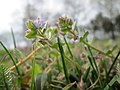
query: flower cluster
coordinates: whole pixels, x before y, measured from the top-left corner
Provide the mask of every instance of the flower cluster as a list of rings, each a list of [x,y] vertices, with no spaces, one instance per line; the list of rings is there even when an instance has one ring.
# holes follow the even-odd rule
[[[33,21],[35,22],[33,22],[36,27],[36,28],[40,29],[38,28],[43,28],[45,24],[45,21],[39,18],[35,20]]]
[[[70,32],[68,33],[69,34],[68,36],[69,36],[70,39],[71,37],[74,38],[74,40],[77,40],[78,39],[78,36],[76,35],[75,30],[76,29],[76,22],[73,22],[71,18],[68,18],[67,16],[61,17],[59,18],[59,21],[58,24],[59,24],[59,27],[62,33],[61,34],[63,35],[66,34],[66,32]],[[70,34],[72,34],[70,35]],[[73,35],[71,36],[71,35]]]
[[[39,18],[35,19],[37,20],[28,20],[27,23],[27,28],[28,28],[27,32],[25,36],[29,39],[34,39],[38,36],[44,37],[43,36],[43,35],[46,29],[46,23],[44,22],[45,21]]]
[[[28,30],[27,31],[26,36],[29,40],[30,39],[36,40],[43,45],[50,44],[51,46],[52,40],[57,40],[54,38],[59,35],[58,32],[58,28],[52,28],[47,26],[47,22],[46,24],[45,21],[39,18],[35,19],[37,20],[29,20],[27,23]],[[74,38],[75,41],[77,39],[77,35],[75,33],[75,29],[74,31],[75,27],[75,22],[71,21],[73,20],[69,18],[65,16],[66,17],[60,17],[58,23],[58,27],[59,25],[60,32],[64,33],[64,35],[70,34],[69,37],[71,34],[71,38]],[[69,33],[66,33],[67,32]]]
[[[59,20],[59,26],[61,31],[63,32],[70,31],[72,29],[73,21],[69,18],[65,16],[66,17],[60,17]]]

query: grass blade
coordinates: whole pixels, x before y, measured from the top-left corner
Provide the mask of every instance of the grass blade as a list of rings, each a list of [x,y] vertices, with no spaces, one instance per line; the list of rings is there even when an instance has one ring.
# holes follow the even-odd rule
[[[87,45],[87,47],[92,59],[91,58],[91,63],[94,65],[96,70],[95,69],[97,76],[98,77],[99,77],[99,83],[102,90],[103,87],[102,82],[100,77],[99,76],[100,76],[99,69],[96,62],[92,52],[90,48],[91,47]],[[87,38],[86,41],[88,42]]]
[[[34,57],[32,61],[32,77],[31,86],[31,90],[34,90],[35,88],[35,69],[36,69],[35,65],[36,55],[36,51],[34,54]],[[35,43],[33,46],[33,52],[35,50],[36,46],[36,40]]]
[[[86,82],[90,73],[90,67],[89,67],[86,72],[83,79],[84,81],[85,82]]]
[[[67,46],[69,52],[72,58],[73,58],[73,55],[67,42],[66,38],[64,36],[64,40]]]
[[[15,36],[12,28],[11,28],[12,40],[13,38],[14,49],[16,50],[17,47],[16,44]],[[17,57],[16,59],[15,57],[16,61],[17,63],[18,61]]]
[[[16,43],[15,36],[12,28],[11,27],[11,32],[14,45],[14,49],[17,48]]]
[[[9,56],[11,59],[15,67],[18,74],[19,76],[20,74],[18,67],[17,67],[14,59],[11,54],[1,41],[0,42],[0,43]]]
[[[107,74],[107,78],[108,77],[112,69],[115,64],[115,63],[117,60],[120,54],[120,51],[119,51],[112,64]]]
[[[65,76],[67,83],[70,83],[68,72],[67,67],[65,61],[63,48],[61,45],[59,37],[56,39],[58,40],[58,44],[61,56],[62,60],[63,67]]]
[[[92,62],[93,62],[97,71],[97,74],[99,74],[99,70],[94,57],[91,50],[89,46],[88,45],[88,49],[92,58]]]

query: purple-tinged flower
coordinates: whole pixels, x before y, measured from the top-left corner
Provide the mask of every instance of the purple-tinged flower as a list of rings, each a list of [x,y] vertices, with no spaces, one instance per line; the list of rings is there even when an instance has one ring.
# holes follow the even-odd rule
[[[41,28],[39,27],[43,28],[45,24],[45,21],[41,19],[37,18],[39,19],[34,20],[34,22],[33,22],[36,27],[37,28]]]
[[[41,26],[44,27],[45,23],[45,21],[41,19],[40,22],[41,22]]]
[[[33,22],[36,28],[40,28],[39,22],[38,19],[37,20],[33,20],[35,21]]]

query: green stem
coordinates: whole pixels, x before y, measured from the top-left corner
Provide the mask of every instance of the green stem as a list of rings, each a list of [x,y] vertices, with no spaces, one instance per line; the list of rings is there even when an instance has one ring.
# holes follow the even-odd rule
[[[35,62],[36,58],[35,60],[36,56],[36,51],[34,54],[34,59],[32,61],[32,77],[31,86],[31,90],[34,90],[35,88]],[[33,52],[35,50],[36,46],[36,40],[35,43],[33,46]]]
[[[84,44],[97,51],[102,54],[111,58],[113,59],[116,58],[112,56],[107,54],[107,53],[104,52],[92,46],[88,43],[84,41],[83,42]]]

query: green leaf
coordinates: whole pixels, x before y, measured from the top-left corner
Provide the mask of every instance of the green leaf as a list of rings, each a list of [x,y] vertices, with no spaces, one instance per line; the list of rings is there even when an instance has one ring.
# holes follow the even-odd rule
[[[58,43],[54,43],[51,47],[52,48],[58,49]],[[61,41],[61,45],[64,46],[65,44],[66,43],[62,43]]]
[[[57,28],[53,28],[53,31],[56,35],[58,33],[58,29]]]
[[[30,19],[27,23],[27,27],[31,30],[33,31],[37,29],[33,23],[32,19],[31,21]]]
[[[42,68],[37,64],[35,62],[35,68],[34,73],[35,77],[40,73],[42,72]]]
[[[58,57],[59,55],[56,50],[56,52],[54,51],[49,52],[54,55],[52,56],[54,56]]]
[[[51,47],[52,48],[58,49],[58,43],[54,43]]]
[[[35,81],[36,89],[37,90],[45,90],[44,87],[45,87],[45,83],[46,83],[48,78],[48,74],[43,72],[44,73],[41,73],[37,76]]]
[[[112,54],[112,51],[110,50],[108,50],[106,54],[108,55]]]
[[[80,37],[80,42],[86,41],[87,38],[89,34],[88,30],[83,36],[84,37]]]
[[[115,49],[116,51],[117,45],[116,45],[111,49],[113,50],[108,50],[106,54],[108,55],[112,54]]]
[[[87,33],[86,31],[83,37],[84,40],[86,40],[89,34],[88,30]]]
[[[83,42],[84,38],[83,40],[83,37],[80,37],[80,42]]]
[[[63,32],[67,32],[71,30],[66,27],[63,28],[61,28],[62,33]]]
[[[25,35],[28,39],[35,39],[36,38],[37,32],[35,31],[31,31]]]

